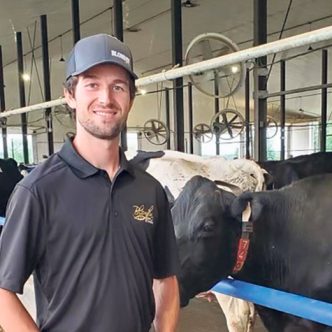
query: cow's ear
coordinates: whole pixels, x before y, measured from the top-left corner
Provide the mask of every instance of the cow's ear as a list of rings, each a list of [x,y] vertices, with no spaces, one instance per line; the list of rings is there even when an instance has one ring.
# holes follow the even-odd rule
[[[259,219],[263,209],[263,202],[257,194],[258,193],[246,192],[245,192],[234,200],[231,209],[232,216],[241,220],[243,211],[245,210],[249,202],[251,209],[251,213],[250,220],[255,220]]]
[[[160,158],[164,156],[166,152],[162,151],[146,151],[138,150],[136,155],[128,161],[132,164],[146,171],[149,166],[150,160],[154,158]]]
[[[273,189],[274,183],[274,179],[273,175],[266,171],[267,170],[262,169],[263,171],[264,182],[265,188],[263,189],[271,190]]]
[[[238,219],[240,219],[241,216],[249,201],[250,202],[251,200],[251,196],[248,194],[250,193],[244,193],[237,197],[233,202],[231,208],[231,212],[232,216]]]
[[[169,204],[170,208],[172,208],[174,204],[175,200],[174,196],[173,195],[168,187],[169,186],[165,186],[164,188]]]
[[[236,196],[232,193],[222,189],[218,188],[217,190],[220,196],[220,200],[222,205],[225,210],[230,211],[231,207],[232,204]]]

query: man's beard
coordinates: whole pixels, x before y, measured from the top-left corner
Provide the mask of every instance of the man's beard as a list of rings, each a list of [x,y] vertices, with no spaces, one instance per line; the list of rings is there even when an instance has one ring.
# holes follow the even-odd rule
[[[125,128],[126,124],[126,119],[111,124],[107,127],[102,128],[97,125],[94,123],[88,120],[84,122],[80,121],[80,119],[78,119],[78,120],[80,124],[88,133],[97,138],[105,140],[111,140],[116,138],[120,135],[121,131]]]

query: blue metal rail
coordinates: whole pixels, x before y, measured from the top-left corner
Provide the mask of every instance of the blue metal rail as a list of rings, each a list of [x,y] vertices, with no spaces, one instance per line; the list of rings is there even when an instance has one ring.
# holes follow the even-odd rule
[[[330,326],[332,326],[332,303],[328,303],[293,294],[256,285],[233,279],[225,279],[214,286],[212,290],[224,294],[239,298],[273,309],[314,321]]]

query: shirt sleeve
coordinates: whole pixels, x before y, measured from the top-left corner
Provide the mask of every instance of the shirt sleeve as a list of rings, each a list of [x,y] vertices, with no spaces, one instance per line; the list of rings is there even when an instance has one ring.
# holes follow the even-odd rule
[[[34,193],[29,189],[21,185],[17,185],[14,190],[9,201],[6,213],[6,221],[1,235],[0,244],[0,287],[16,293],[22,293],[24,284],[37,265],[39,260],[42,256],[44,250],[45,232],[45,223],[43,220],[39,202]]]
[[[169,205],[166,195],[161,186],[157,191],[158,213],[158,220],[156,224],[155,232],[154,237],[154,254],[155,252],[154,261],[154,278],[159,279],[165,278],[170,276],[177,275],[179,271],[179,260],[173,223]]]

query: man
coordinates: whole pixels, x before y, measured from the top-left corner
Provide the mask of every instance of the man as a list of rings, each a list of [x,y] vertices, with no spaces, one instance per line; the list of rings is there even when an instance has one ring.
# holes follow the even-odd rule
[[[178,260],[173,227],[166,195],[157,181],[149,175],[129,164],[119,146],[119,134],[124,127],[134,99],[136,76],[133,71],[131,53],[127,46],[112,36],[100,34],[83,39],[76,44],[69,57],[67,64],[67,74],[64,92],[67,103],[76,115],[76,135],[72,140],[68,140],[60,150],[38,167],[16,187],[8,205],[0,250],[0,323],[7,332],[43,331],[52,332],[148,332],[153,320],[156,332],[175,332],[179,306],[178,284],[175,276],[178,270]],[[36,292],[37,325],[32,319],[17,298],[15,293],[21,293],[25,282],[33,272]]]

